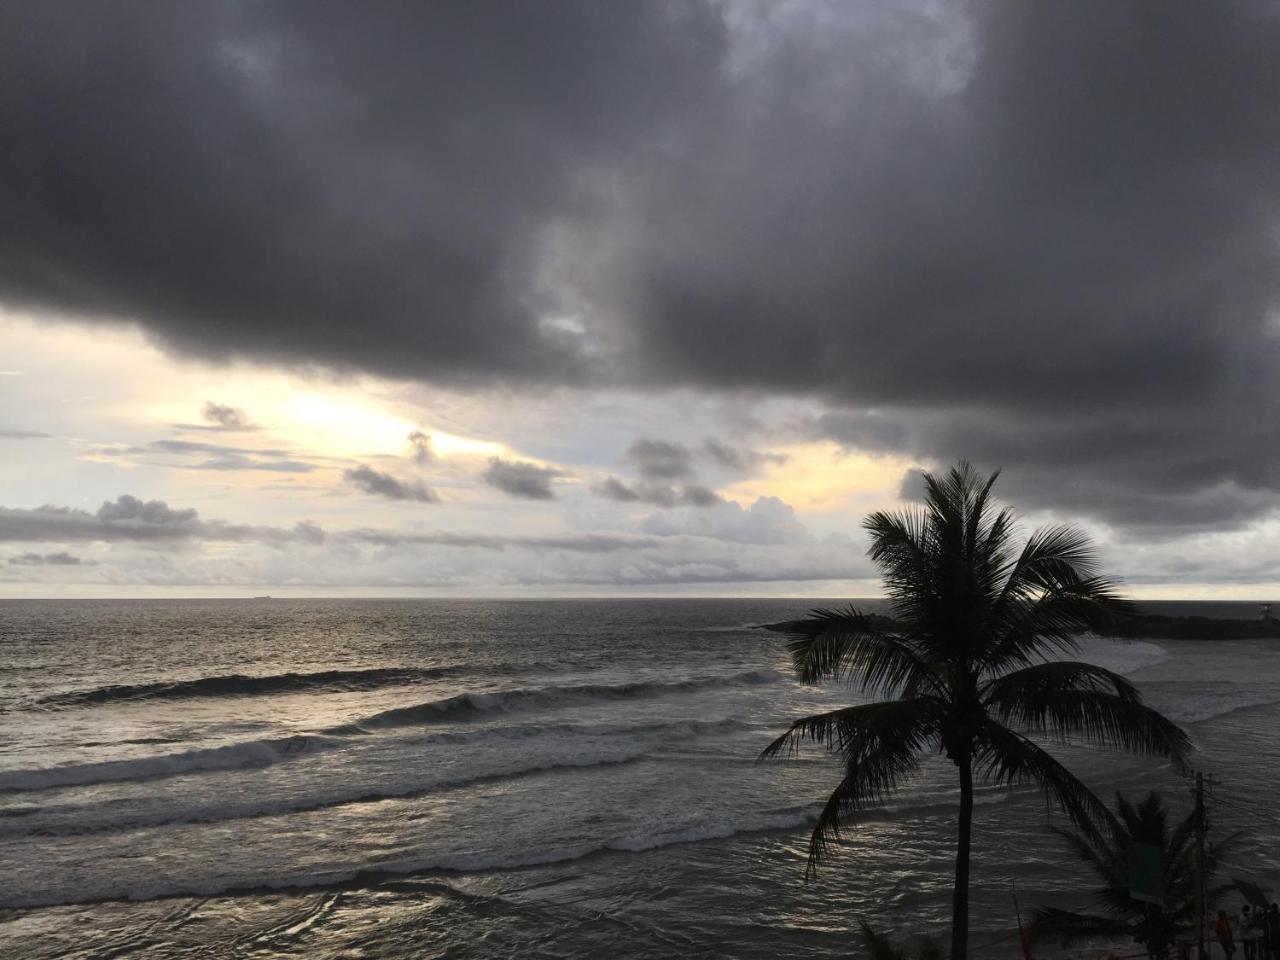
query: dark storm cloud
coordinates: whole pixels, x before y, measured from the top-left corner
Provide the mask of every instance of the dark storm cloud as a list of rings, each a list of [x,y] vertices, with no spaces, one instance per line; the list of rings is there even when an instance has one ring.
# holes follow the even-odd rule
[[[6,132],[0,177],[0,290],[7,301],[140,321],[178,350],[213,356],[243,355],[448,379],[565,377],[580,374],[578,350],[537,323],[556,303],[538,273],[548,227],[592,208],[595,179],[667,124],[669,116],[711,84],[725,40],[719,16],[699,3],[613,4],[574,0],[547,5],[449,2],[426,5],[317,3],[140,4],[6,4],[0,14],[0,123]]]
[[[667,481],[689,477],[692,473],[692,452],[682,444],[656,439],[642,437],[633,442],[627,452],[627,458],[646,479]]]
[[[550,500],[556,497],[551,485],[554,479],[564,475],[563,471],[553,468],[540,467],[532,463],[520,461],[512,461],[495,457],[490,459],[489,465],[482,475],[484,482],[516,498],[535,500]]]
[[[879,438],[869,442],[865,415],[826,414],[811,424],[812,434],[862,449],[936,459],[943,463],[969,458],[987,470],[1004,467],[999,494],[1023,508],[1052,510],[1101,520],[1153,539],[1204,529],[1233,529],[1280,509],[1280,458],[1274,450],[1273,426],[1233,411],[1202,410],[1175,417],[1130,407],[1083,418],[1070,413],[1037,415],[1008,412],[966,413],[905,412],[888,430],[884,418],[876,418]],[[901,495],[911,500],[920,497],[919,470],[911,470],[903,477]]]
[[[416,481],[403,481],[387,473],[376,470],[362,463],[355,468],[346,470],[343,476],[347,482],[369,494],[399,501],[412,501],[426,503],[439,503],[439,497],[433,490]]]
[[[816,395],[852,422],[838,439],[853,446],[1005,464],[1011,493],[1153,531],[1248,522],[1280,493],[1280,448],[1267,426],[1280,420],[1278,289],[1280,18],[1262,2],[992,2],[935,6],[800,6],[758,18],[751,6],[692,3],[602,4],[585,0],[547,5],[343,4],[7,4],[0,13],[0,122],[7,133],[0,170],[0,295],[6,302],[138,321],[173,347],[204,356],[241,355],[474,383],[570,380]]]

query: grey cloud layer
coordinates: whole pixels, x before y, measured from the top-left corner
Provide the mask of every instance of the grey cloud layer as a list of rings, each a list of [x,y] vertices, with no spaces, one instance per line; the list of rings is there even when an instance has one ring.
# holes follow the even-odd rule
[[[0,13],[1,63],[0,299],[75,313],[136,319],[174,348],[206,356],[242,355],[471,383],[572,382],[816,394],[844,418],[871,417],[843,439],[860,446],[1026,467],[1017,495],[1154,531],[1241,524],[1267,510],[1280,489],[1280,324],[1276,324],[1280,130],[1280,16],[1253,0],[1029,4],[1014,0],[944,6],[927,18],[907,4],[836,5],[765,17],[743,3],[604,4],[586,0],[545,6],[475,3],[349,7],[337,4],[7,4]]]
[[[645,481],[634,485],[629,485],[616,477],[611,476],[593,487],[593,492],[598,496],[620,503],[635,503],[640,502],[661,507],[691,506],[696,507],[709,507],[724,501],[714,490],[699,484],[684,484],[678,487]]]
[[[238,524],[202,519],[194,509],[173,509],[162,501],[145,501],[126,495],[105,503],[96,513],[64,507],[0,508],[0,542],[39,543],[92,542],[149,547],[144,556],[112,553],[110,561],[82,561],[66,552],[28,552],[11,557],[8,565],[18,568],[94,566],[92,577],[116,583],[252,583],[405,585],[637,585],[830,580],[869,575],[868,565],[851,542],[837,537],[814,543],[781,501],[762,500],[747,510],[725,504],[715,521],[659,526],[643,533],[580,533],[521,535],[355,528],[328,532],[308,522],[289,528]],[[198,550],[206,542],[239,542],[235,557]]]
[[[87,566],[96,565],[95,561],[83,559],[64,551],[42,554],[31,552],[21,554],[8,558],[9,565],[34,567],[45,566]]]
[[[101,447],[96,452],[100,455],[114,457],[132,457],[155,455],[178,458],[183,467],[202,470],[227,471],[251,470],[281,473],[307,473],[315,470],[315,464],[298,458],[290,450],[274,448],[251,448],[204,442],[183,440],[157,440],[143,446],[121,447]]]
[[[0,541],[39,543],[82,542],[132,542],[173,545],[188,541],[260,542],[273,545],[295,542],[318,544],[326,538],[318,526],[302,522],[290,528],[227,523],[219,520],[202,520],[194,508],[174,509],[161,500],[144,501],[131,495],[122,495],[114,501],[107,501],[94,513],[74,508],[48,505],[31,508],[0,507]]]

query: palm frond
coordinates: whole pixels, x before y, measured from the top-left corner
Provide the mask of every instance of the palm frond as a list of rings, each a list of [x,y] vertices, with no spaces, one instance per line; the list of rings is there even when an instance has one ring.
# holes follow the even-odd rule
[[[1076,692],[1111,692],[1124,700],[1141,701],[1137,689],[1122,676],[1099,666],[1078,661],[1053,661],[1033,665],[996,677],[986,682],[980,690],[984,704],[998,712],[1020,702],[1035,704],[1045,703],[1062,694]]]
[[[993,627],[990,641],[980,655],[984,668],[991,673],[1003,672],[1012,667],[1028,665],[1053,654],[1074,653],[1079,650],[1079,635],[1088,632],[1105,632],[1118,616],[1124,616],[1130,605],[1116,595],[1114,582],[1104,577],[1077,577],[1069,584],[1061,583],[1053,587],[1025,592],[1003,598],[992,616]]]
[[[912,693],[936,686],[930,668],[904,640],[880,627],[874,618],[850,607],[844,610],[813,610],[809,617],[789,625],[787,644],[798,679],[803,683],[859,678],[863,691],[875,690],[889,694]]]
[[[977,543],[974,562],[979,572],[981,589],[984,595],[990,598],[998,598],[1005,587],[1014,562],[1010,555],[1011,540],[1016,526],[1016,515],[1011,509],[1005,508],[999,512],[982,534]],[[994,599],[989,605],[992,617],[999,615]]]
[[[1068,525],[1053,525],[1039,528],[1030,535],[1010,573],[1002,599],[1033,592],[1066,579],[1091,576],[1097,571],[1098,560],[1090,538],[1083,531]]]
[[[761,753],[759,760],[796,755],[806,741],[821,745],[851,762],[886,745],[896,745],[903,750],[914,754],[928,747],[936,735],[941,712],[939,702],[934,698],[919,697],[906,700],[893,700],[860,705],[801,718],[793,722],[786,732],[770,743]]]
[[[921,753],[935,744],[941,711],[939,702],[929,697],[862,705],[796,720],[789,730],[766,747],[759,759],[794,755],[805,740],[823,745],[844,758],[846,774],[824,805],[811,836],[806,877],[812,879],[820,862],[828,855],[832,842],[840,837],[843,818],[872,804],[883,802],[916,767]]]
[[[897,788],[900,783],[918,767],[919,753],[907,740],[883,739],[871,745],[846,763],[845,775],[823,806],[811,835],[805,875],[807,881],[815,878],[819,865],[830,856],[832,846],[842,835],[844,819],[868,807],[884,802]]]
[[[862,525],[870,537],[868,556],[880,570],[895,619],[909,623],[918,623],[936,593],[932,559],[934,552],[928,514],[919,508],[895,512],[876,511],[866,517]]]
[[[977,558],[980,544],[985,540],[990,531],[991,522],[985,518],[992,487],[998,478],[1000,471],[996,470],[979,486],[975,483],[971,485],[966,482],[968,478],[957,472],[955,476],[964,490],[965,512],[965,555],[973,560]],[[966,462],[963,467],[970,468]]]
[[[1111,813],[1089,788],[1056,759],[1028,738],[988,718],[975,735],[975,753],[976,769],[986,781],[1001,785],[1038,784],[1048,799],[1056,802],[1078,829],[1092,837],[1099,836],[1109,825],[1113,818]]]
[[[1191,742],[1185,731],[1154,709],[1144,704],[1135,690],[1127,685],[1120,694],[1105,693],[1098,689],[1026,689],[1020,697],[1015,687],[1006,688],[1002,697],[988,697],[988,708],[999,721],[1037,735],[1045,735],[1064,742],[1077,740],[1100,746],[1116,748],[1141,755],[1167,759],[1180,769],[1185,768]],[[1042,669],[1033,667],[1019,673]]]

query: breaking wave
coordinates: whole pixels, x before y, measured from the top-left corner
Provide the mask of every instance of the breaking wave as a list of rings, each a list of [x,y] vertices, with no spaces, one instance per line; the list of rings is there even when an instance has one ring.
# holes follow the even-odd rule
[[[195,772],[228,770],[267,765],[335,747],[339,741],[324,736],[294,736],[268,740],[255,741],[151,757],[0,772],[0,793],[30,791],[113,782],[148,780]]]
[[[782,676],[773,670],[756,670],[725,676],[706,677],[670,682],[649,681],[614,684],[561,685],[483,693],[467,693],[375,714],[356,723],[330,728],[326,733],[338,735],[357,734],[375,729],[471,719],[496,711],[552,706],[598,701],[635,699],[721,687],[732,687],[777,682]]]
[[[436,668],[376,668],[360,670],[331,670],[309,673],[289,673],[261,676],[235,674],[200,678],[195,680],[114,685],[55,694],[38,699],[36,703],[46,706],[88,706],[122,701],[230,697],[317,690],[349,691],[373,689],[386,686],[409,685],[460,673],[465,667],[440,667]]]

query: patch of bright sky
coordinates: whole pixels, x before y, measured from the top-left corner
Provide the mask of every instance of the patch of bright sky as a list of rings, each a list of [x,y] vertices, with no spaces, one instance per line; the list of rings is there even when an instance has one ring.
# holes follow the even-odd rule
[[[746,510],[760,498],[777,498],[792,508],[817,545],[831,534],[846,534],[849,552],[860,554],[860,520],[871,510],[898,506],[902,477],[916,462],[849,451],[831,443],[799,441],[794,426],[815,410],[807,401],[673,393],[649,395],[616,391],[445,391],[429,385],[237,364],[210,365],[171,358],[131,328],[48,323],[0,311],[4,374],[0,379],[0,430],[47,435],[0,440],[0,505],[29,508],[45,503],[91,510],[122,494],[167,501],[174,508],[196,507],[204,518],[283,527],[308,519],[330,530],[357,528],[537,535],[569,531],[642,533],[656,506],[615,503],[592,494],[593,485],[613,474],[632,484],[639,479],[625,451],[641,435],[684,444],[691,451],[695,482],[711,486]],[[589,556],[527,556],[484,581],[491,559],[392,551],[341,554],[333,543],[306,556],[230,543],[203,543],[174,558],[134,545],[70,544],[84,565],[31,567],[6,563],[26,546],[0,550],[0,593],[11,595],[243,595],[253,577],[268,577],[275,593],[354,595],[597,595],[822,596],[875,594],[875,581],[793,581],[726,583],[574,584],[575,570],[592,575]],[[1139,596],[1249,598],[1279,591],[1280,571],[1274,565],[1280,530],[1262,526],[1243,533],[1185,540],[1176,553],[1183,565],[1170,568],[1166,546],[1128,543],[1096,530],[1109,570],[1129,574],[1132,591]],[[482,481],[483,470],[495,455],[559,468],[554,501],[512,500]],[[343,472],[360,463],[439,492],[440,504],[381,500],[346,483]],[[215,458],[150,445],[175,440],[260,451],[259,461],[301,464],[302,472],[210,464]],[[784,463],[766,459],[744,474],[719,465],[703,448],[708,437],[734,447],[787,455]],[[206,400],[241,408],[256,430],[211,430],[200,414]],[[417,429],[431,435],[435,461],[417,464],[407,435]],[[347,579],[369,562],[381,563],[382,581],[365,586]],[[793,568],[808,548],[798,541],[776,555],[780,570]],[[698,530],[676,510],[668,516],[672,530]],[[547,574],[549,587],[521,579]],[[730,555],[753,549],[724,543]],[[725,562],[721,553],[698,562]]]

